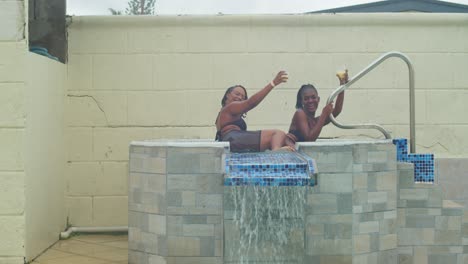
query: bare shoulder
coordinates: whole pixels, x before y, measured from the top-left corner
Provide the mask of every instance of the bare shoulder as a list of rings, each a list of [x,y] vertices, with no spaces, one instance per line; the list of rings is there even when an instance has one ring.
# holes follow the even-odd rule
[[[305,112],[301,109],[297,109],[294,115],[295,117],[303,119],[302,118],[308,119],[307,118],[307,116]]]

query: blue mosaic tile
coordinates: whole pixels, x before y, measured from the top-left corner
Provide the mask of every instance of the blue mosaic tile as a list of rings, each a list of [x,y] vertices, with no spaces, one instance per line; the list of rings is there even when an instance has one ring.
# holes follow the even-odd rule
[[[307,156],[296,152],[263,152],[261,153],[231,153],[227,155],[225,168],[226,174],[224,185],[230,186],[254,185],[259,186],[311,186],[315,185],[315,178],[312,176],[318,171],[314,160]]]
[[[434,155],[432,154],[409,154],[408,157],[408,161],[414,164],[415,178],[415,182],[424,182],[433,183],[434,181]]]
[[[419,182],[434,183],[434,154],[411,154],[413,153],[408,154],[408,148],[407,143],[408,143],[407,139],[394,139],[393,142],[396,146],[397,150],[397,160],[404,162],[409,162],[414,164],[414,178],[415,182]]]
[[[407,159],[408,151],[408,147],[407,143],[408,143],[407,139],[399,138],[401,139],[393,139],[393,144],[395,144],[397,148],[397,160],[400,161],[406,161]]]

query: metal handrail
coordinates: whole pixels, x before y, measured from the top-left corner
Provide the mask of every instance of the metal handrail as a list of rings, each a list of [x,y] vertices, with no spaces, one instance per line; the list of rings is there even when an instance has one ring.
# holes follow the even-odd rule
[[[349,87],[388,58],[395,57],[399,58],[406,62],[409,72],[409,93],[410,121],[410,153],[415,153],[416,149],[415,124],[415,102],[414,79],[414,70],[411,62],[409,58],[405,55],[401,53],[396,51],[392,51],[384,54],[368,66],[363,70],[349,80],[349,82],[341,86],[333,92],[332,92],[327,101],[327,104],[333,101],[338,94],[343,91]],[[377,124],[357,124],[345,125],[341,124],[334,118],[333,114],[330,114],[329,118],[334,125],[340,128],[347,129],[354,129],[358,128],[371,129],[376,129],[383,133],[386,139],[391,139],[390,133],[381,126]]]

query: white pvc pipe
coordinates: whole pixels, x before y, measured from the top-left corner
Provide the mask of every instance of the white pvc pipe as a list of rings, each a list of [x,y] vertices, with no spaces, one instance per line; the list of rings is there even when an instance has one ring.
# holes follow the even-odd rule
[[[70,227],[65,231],[60,233],[60,239],[67,239],[73,233],[79,232],[80,233],[96,233],[117,232],[128,232],[128,227],[126,226],[118,226],[114,227]]]

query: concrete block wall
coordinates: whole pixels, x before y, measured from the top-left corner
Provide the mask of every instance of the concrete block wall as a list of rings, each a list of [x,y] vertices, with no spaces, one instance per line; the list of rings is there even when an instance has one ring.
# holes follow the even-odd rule
[[[128,159],[128,145],[131,140],[154,138],[215,138],[214,122],[225,89],[234,84],[245,84],[250,95],[268,83],[278,70],[285,69],[290,73],[289,82],[276,88],[259,107],[248,114],[249,129],[272,128],[287,129],[294,110],[296,92],[302,83],[313,83],[318,88],[323,102],[338,84],[334,72],[345,64],[352,75],[360,71],[384,52],[398,50],[408,55],[414,63],[416,74],[416,112],[418,153],[435,153],[437,157],[466,157],[468,150],[466,119],[462,113],[467,99],[468,79],[465,73],[468,66],[468,48],[464,43],[468,42],[466,15],[410,14],[341,14],[337,15],[154,17],[73,17],[69,31],[68,102],[66,119],[68,123],[68,185],[72,187],[67,191],[70,223],[75,226],[127,225],[125,211],[100,210],[96,205],[114,208],[127,198],[125,177]],[[408,137],[408,74],[405,64],[392,58],[354,85],[346,95],[343,113],[338,118],[344,123],[362,123],[377,122],[388,128],[394,137]],[[374,137],[382,137],[378,132],[363,130],[339,130],[330,125],[323,130],[322,136],[353,137],[363,135]]]
[[[0,30],[0,41],[19,41],[25,39],[25,29],[24,24],[26,20],[25,17],[25,2],[22,0],[4,0],[0,2],[0,21],[2,26]]]
[[[27,76],[24,75],[25,61],[27,45],[24,39],[24,1],[0,1],[0,59],[0,147],[0,202],[0,231],[1,235],[0,244],[0,263],[24,264],[26,230],[25,223],[26,185],[24,160],[25,156],[23,149],[26,121],[25,116],[27,112],[25,98]]]
[[[466,213],[463,206],[450,200],[444,200],[444,196],[439,185],[419,183],[415,184],[413,180],[414,176],[413,165],[409,163],[398,163],[398,211],[397,230],[398,240],[398,253],[399,263],[442,263],[447,264],[451,263],[455,264],[466,263],[468,257],[466,249],[467,242],[466,238],[468,234],[464,231],[466,226]]]
[[[65,66],[38,55],[29,53],[25,26],[28,1],[7,0],[0,2],[0,158],[0,231],[0,263],[22,264],[31,260],[58,240],[58,235],[66,227],[66,219],[64,199],[64,168],[66,163],[64,137],[64,97],[66,73]]]
[[[316,160],[319,171],[317,185],[311,189],[307,196],[306,213],[306,262],[320,264],[343,263],[397,263],[397,241],[396,222],[397,218],[396,203],[397,194],[396,149],[390,142],[362,143],[353,143],[344,141],[336,144],[318,143],[301,143],[298,151],[303,152]]]
[[[196,264],[217,263],[223,263],[223,177],[222,158],[228,147],[225,143],[214,144],[210,143],[200,147],[194,147],[162,143],[150,144],[141,142],[133,145],[130,150],[129,201],[129,264],[175,264],[192,263]]]

